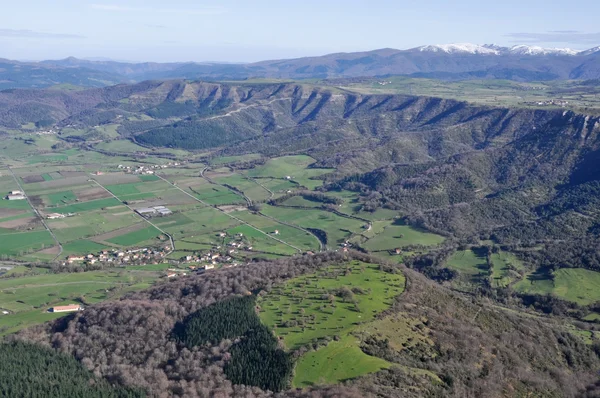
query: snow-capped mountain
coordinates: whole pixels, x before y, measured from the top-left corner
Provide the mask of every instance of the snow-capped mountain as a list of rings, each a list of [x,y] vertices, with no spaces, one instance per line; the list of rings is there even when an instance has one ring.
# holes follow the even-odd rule
[[[475,44],[467,43],[457,43],[453,44],[429,45],[418,47],[415,49],[421,52],[445,53],[452,54],[460,53],[475,54],[490,54],[497,55],[500,53],[496,49],[485,46]]]
[[[510,54],[527,55],[577,55],[581,52],[568,48],[545,48],[538,46],[516,45],[507,50]]]
[[[595,48],[583,51],[574,50],[569,48],[546,48],[538,46],[521,45],[517,45],[510,47],[505,47],[493,44],[480,45],[469,43],[455,43],[453,44],[427,45],[415,48],[409,51],[414,51],[434,53],[459,54],[488,55],[520,55],[543,56],[548,55],[573,56],[577,55],[584,56],[600,51],[600,46]]]
[[[598,47],[590,48],[590,49],[579,52],[578,56],[579,55],[585,56],[600,52],[600,46],[596,46]]]

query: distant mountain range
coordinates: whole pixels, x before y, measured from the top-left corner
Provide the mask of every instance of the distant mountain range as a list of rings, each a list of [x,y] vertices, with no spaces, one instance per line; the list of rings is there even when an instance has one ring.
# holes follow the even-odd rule
[[[399,75],[455,80],[468,79],[507,79],[525,81],[568,79],[600,79],[600,46],[583,51],[578,51],[566,48],[544,48],[535,46],[519,45],[508,47],[462,43],[460,44],[428,45],[406,50],[384,49],[365,52],[339,53],[322,56],[283,60],[275,60],[246,64],[204,63],[131,63],[101,60],[97,61],[72,58],[35,62],[22,62],[0,59],[0,89],[45,87],[62,84],[94,87],[148,80],[181,79],[222,80],[230,79],[237,80],[262,78],[296,79]]]

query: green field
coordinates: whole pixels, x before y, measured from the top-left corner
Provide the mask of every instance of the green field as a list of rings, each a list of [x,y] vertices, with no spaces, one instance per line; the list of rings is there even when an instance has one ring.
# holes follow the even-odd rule
[[[260,154],[246,154],[248,155],[233,156],[229,156],[217,157],[210,160],[211,163],[217,165],[224,164],[241,162],[254,160],[262,158]]]
[[[363,245],[364,248],[370,251],[381,251],[392,250],[396,248],[400,248],[412,245],[434,246],[441,243],[445,240],[442,236],[418,230],[406,225],[391,225],[391,222],[390,225],[386,226],[381,233],[372,238],[367,240]]]
[[[322,180],[312,179],[331,172],[335,169],[328,169],[308,168],[311,164],[315,163],[315,159],[309,156],[303,155],[297,155],[295,156],[286,156],[271,159],[261,166],[248,170],[247,175],[251,177],[271,177],[281,179],[285,179],[289,176],[291,181],[295,182],[309,189],[313,189],[322,185]]]
[[[327,346],[316,351],[312,351],[306,354],[297,362],[295,370],[295,376],[293,382],[293,387],[298,388],[309,387],[314,385],[333,384],[349,379],[391,367],[391,363],[382,359],[365,354],[359,347],[360,343],[357,338],[351,335],[347,335],[339,341],[330,342]]]
[[[521,262],[514,254],[502,251],[491,254],[491,259],[493,267],[492,270],[492,283],[493,287],[506,287],[516,280],[522,279],[518,272],[524,269]]]
[[[155,175],[139,175],[139,179],[143,182],[151,182],[161,180]]]
[[[74,202],[78,199],[72,191],[63,191],[61,192],[53,193],[47,195],[51,205],[57,205],[64,204],[72,202]]]
[[[231,186],[242,192],[253,201],[265,201],[269,199],[270,195],[268,191],[253,181],[248,179],[241,175],[237,174],[234,174],[229,176],[216,178],[215,177],[214,181],[220,184],[226,184]]]
[[[52,211],[62,214],[75,213],[88,211],[93,210],[101,209],[103,208],[121,205],[121,202],[114,198],[105,198],[107,199],[102,199],[85,202],[64,206],[60,206],[52,209]]]
[[[581,305],[587,305],[600,300],[600,272],[593,271],[581,268],[563,268],[554,272],[553,276],[548,273],[538,272],[528,274],[525,278],[514,285],[514,289],[519,292],[537,294],[553,294],[560,298],[577,303]]]
[[[120,245],[121,246],[131,246],[153,239],[157,238],[162,233],[152,226],[148,226],[148,227],[113,238],[109,239],[108,242]]]
[[[0,307],[12,313],[0,316],[0,335],[14,332],[25,327],[69,314],[51,314],[46,312],[48,307],[72,303],[93,304],[111,298],[116,298],[129,291],[147,288],[151,284],[159,277],[160,273],[152,271],[147,272],[118,270],[119,271],[106,270],[87,272],[54,274],[50,273],[16,278],[0,279]]]
[[[242,196],[233,192],[227,188],[214,184],[206,184],[199,187],[195,187],[191,193],[197,198],[210,205],[240,204],[246,203]]]
[[[102,150],[126,153],[141,152],[148,152],[151,150],[138,145],[128,140],[112,140],[114,141],[104,142],[97,145],[97,148]]]
[[[136,184],[131,183],[127,184],[108,185],[104,187],[111,192],[116,196],[119,197],[121,196],[135,194],[139,193],[141,192],[137,189]]]
[[[280,255],[293,255],[298,252],[293,248],[275,240],[251,227],[247,225],[240,225],[226,231],[230,235],[235,235],[241,233],[244,235],[244,240],[253,247],[253,252],[262,252]]]
[[[271,217],[305,228],[319,229],[326,232],[328,241],[327,246],[334,247],[342,243],[354,233],[361,231],[364,225],[362,221],[339,216],[333,213],[322,210],[310,210],[287,208],[266,205],[262,208],[261,212]]]
[[[311,234],[303,231],[277,222],[263,216],[245,211],[239,211],[235,213],[236,217],[258,228],[262,231],[272,235],[277,229],[280,233],[274,236],[305,251],[318,251],[320,247],[318,239]],[[268,243],[273,244],[278,243],[270,238]]]
[[[261,320],[279,335],[288,349],[296,349],[317,339],[340,337],[338,342],[330,342],[327,347],[307,354],[298,362],[294,386],[304,386],[320,382],[322,377],[326,382],[331,383],[381,369],[390,365],[386,361],[368,356],[361,351],[357,339],[350,334],[360,325],[367,324],[392,304],[392,299],[404,291],[405,279],[402,274],[393,274],[380,271],[378,265],[354,262],[321,269],[317,273],[294,278],[279,286],[274,287],[268,294],[259,300]]]
[[[22,255],[24,254],[53,246],[55,242],[51,235],[45,230],[41,231],[27,232],[21,232],[5,234],[0,235],[0,255],[6,255],[12,257]]]
[[[301,196],[294,196],[284,201],[281,205],[285,206],[298,207],[302,207],[319,208],[323,206],[322,202],[315,201],[306,199]]]
[[[90,253],[96,254],[101,251],[107,249],[108,247],[92,241],[83,239],[72,241],[63,245],[63,250],[65,255],[71,254],[75,254]]]
[[[29,209],[31,208],[27,200],[16,200],[8,201],[10,200],[1,199],[0,202],[0,208],[15,209]]]

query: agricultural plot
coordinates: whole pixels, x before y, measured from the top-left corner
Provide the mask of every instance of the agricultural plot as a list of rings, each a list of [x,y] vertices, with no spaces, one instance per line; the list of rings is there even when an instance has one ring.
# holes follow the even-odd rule
[[[246,155],[217,157],[210,160],[211,164],[218,165],[234,163],[250,161],[262,158],[260,154],[248,154]]]
[[[47,195],[47,203],[50,205],[59,205],[71,203],[77,201],[78,198],[76,196],[72,191],[62,191],[64,192],[59,192]]]
[[[151,150],[138,145],[128,140],[112,140],[114,141],[104,142],[97,145],[96,144],[96,148],[109,152],[124,153],[128,154],[138,152],[150,152]]]
[[[235,213],[235,216],[240,219],[281,240],[299,248],[304,251],[318,251],[320,247],[318,240],[314,235],[278,222],[263,216],[245,211],[240,211]],[[271,245],[277,242],[272,239],[267,239],[267,245]],[[277,230],[278,234],[274,234]]]
[[[275,197],[280,196],[294,190],[299,188],[298,184],[292,181],[283,179],[265,178],[261,178],[256,180],[262,185],[269,190],[274,193]]]
[[[327,235],[327,242],[328,246],[333,247],[342,243],[353,234],[361,230],[364,226],[364,222],[354,219],[342,217],[326,211],[320,210],[311,210],[287,208],[265,205],[261,212],[276,219],[283,221],[305,228],[318,229],[324,231]]]
[[[27,254],[53,246],[55,242],[50,234],[45,230],[21,232],[15,232],[5,233],[4,230],[0,232],[0,256],[11,257],[11,258]]]
[[[158,230],[152,226],[149,226],[144,228],[121,235],[115,237],[107,240],[108,242],[116,244],[124,247],[137,245],[143,242],[154,240],[159,237],[162,233]]]
[[[294,196],[284,201],[281,205],[291,207],[302,207],[319,208],[323,206],[322,202],[315,201],[306,199],[300,196]]]
[[[232,235],[243,234],[243,240],[253,246],[253,256],[261,257],[261,253],[265,253],[273,255],[293,255],[298,253],[294,248],[277,241],[249,226],[244,224],[227,230],[228,235]]]
[[[270,197],[270,193],[264,188],[255,182],[246,178],[239,174],[235,174],[225,177],[221,177],[213,179],[216,183],[224,185],[229,185],[242,192],[249,198],[253,201],[267,201]]]
[[[202,201],[210,205],[242,204],[246,203],[242,196],[233,192],[225,187],[214,184],[207,183],[199,186],[189,188],[186,190]]]
[[[318,339],[338,337],[338,341],[331,342],[325,347],[305,355],[298,361],[294,386],[305,386],[321,382],[332,383],[376,371],[389,366],[388,362],[375,358],[369,357],[360,350],[360,341],[351,334],[359,327],[374,320],[376,315],[389,307],[392,303],[392,299],[404,291],[405,279],[402,274],[392,274],[381,271],[377,265],[355,262],[321,269],[315,274],[302,276],[288,281],[283,285],[275,287],[259,301],[261,320],[279,335],[288,349],[294,349]]]
[[[76,213],[85,212],[93,210],[97,210],[122,205],[117,199],[113,198],[105,198],[107,199],[102,199],[62,206],[51,208],[51,211],[62,214]]]

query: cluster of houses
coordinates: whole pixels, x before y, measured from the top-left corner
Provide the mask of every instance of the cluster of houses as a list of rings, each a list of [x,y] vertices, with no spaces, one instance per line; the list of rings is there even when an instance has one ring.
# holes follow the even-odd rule
[[[90,254],[82,256],[76,255],[69,256],[63,265],[76,263],[97,264],[95,263],[120,265],[131,264],[145,265],[148,264],[157,264],[162,261],[169,254],[172,249],[168,246],[161,249],[150,249],[146,248],[123,250],[105,250],[97,254]]]
[[[561,100],[547,100],[545,101],[540,101],[536,102],[536,105],[541,106],[557,106],[564,107],[568,105],[569,103],[569,101]]]
[[[118,165],[117,168],[127,173],[135,174],[150,175],[154,174],[157,170],[180,166],[180,162],[170,162],[165,165],[144,165],[132,166]]]
[[[52,128],[48,130],[41,130],[36,132],[36,135],[53,135],[59,133]]]
[[[19,190],[14,190],[16,191],[10,191],[6,197],[4,197],[8,200],[22,200],[26,199],[25,193]]]

